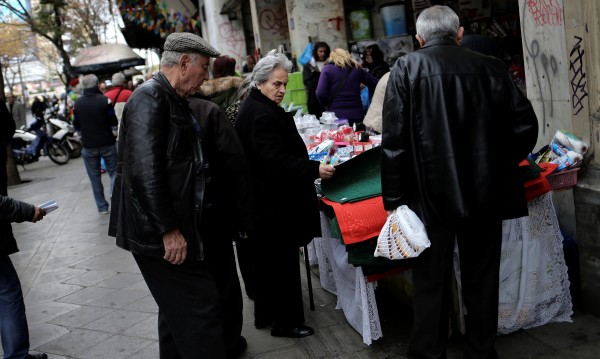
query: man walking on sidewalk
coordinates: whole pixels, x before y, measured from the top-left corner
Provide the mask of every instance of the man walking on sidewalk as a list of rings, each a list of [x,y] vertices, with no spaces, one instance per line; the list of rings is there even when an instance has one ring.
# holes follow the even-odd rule
[[[412,270],[413,281],[414,325],[407,358],[442,358],[446,356],[447,334],[454,242],[458,242],[460,258],[462,292],[466,307],[466,341],[464,358],[497,359],[494,343],[497,331],[499,272],[503,220],[528,215],[523,185],[518,176],[518,163],[529,154],[536,142],[538,129],[536,116],[530,103],[513,83],[506,65],[496,58],[482,55],[460,47],[463,31],[453,10],[445,6],[433,6],[420,13],[416,23],[417,39],[422,48],[400,58],[391,70],[383,107],[382,172],[382,191],[385,209],[392,210],[405,204],[417,214],[426,226],[431,246],[415,259]]]
[[[102,214],[109,214],[109,204],[105,199],[101,176],[101,158],[105,161],[108,173],[111,179],[110,196],[112,195],[117,166],[117,154],[113,129],[118,124],[114,109],[110,100],[103,95],[98,88],[98,79],[94,74],[84,75],[81,81],[83,88],[83,94],[74,104],[74,127],[80,131],[83,147],[82,154],[86,170],[90,180],[98,212]]]

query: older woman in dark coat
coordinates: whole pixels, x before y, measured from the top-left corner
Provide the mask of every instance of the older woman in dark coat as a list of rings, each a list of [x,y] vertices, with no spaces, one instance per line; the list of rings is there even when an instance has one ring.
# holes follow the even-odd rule
[[[260,329],[273,325],[270,335],[296,338],[312,335],[315,331],[304,324],[304,318],[298,249],[320,234],[320,225],[317,199],[313,181],[318,178],[332,178],[334,167],[309,160],[305,146],[297,131],[291,114],[287,113],[279,105],[284,97],[289,72],[293,66],[283,54],[270,54],[257,63],[251,76],[245,79],[250,82],[250,93],[240,108],[236,122],[236,127],[249,161],[253,166],[253,191],[257,202],[256,215],[256,232],[249,235],[255,243],[254,270],[256,286],[255,302],[255,326]]]

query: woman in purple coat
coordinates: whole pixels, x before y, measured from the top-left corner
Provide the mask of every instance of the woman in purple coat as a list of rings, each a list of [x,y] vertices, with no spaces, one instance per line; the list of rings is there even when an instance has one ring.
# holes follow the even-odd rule
[[[374,92],[378,79],[362,69],[360,65],[356,62],[346,50],[338,48],[331,52],[328,62],[322,70],[316,92],[317,97],[321,103],[329,111],[335,112],[336,116],[340,119],[348,119],[349,124],[353,124],[357,122],[362,122],[365,114],[363,108],[360,95],[362,85],[368,86],[370,94]]]

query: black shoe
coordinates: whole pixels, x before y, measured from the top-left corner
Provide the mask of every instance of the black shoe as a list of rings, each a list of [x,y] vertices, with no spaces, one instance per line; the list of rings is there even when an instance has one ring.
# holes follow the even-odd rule
[[[47,354],[43,353],[39,353],[41,354],[28,354],[26,357],[26,359],[46,359],[48,358]]]
[[[314,334],[314,329],[310,327],[303,325],[293,328],[280,328],[274,327],[271,331],[271,335],[275,337],[279,337],[300,338],[309,336]]]

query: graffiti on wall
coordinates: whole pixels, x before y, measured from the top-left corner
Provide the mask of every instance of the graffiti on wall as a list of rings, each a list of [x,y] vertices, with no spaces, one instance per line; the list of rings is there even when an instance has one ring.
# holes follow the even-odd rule
[[[558,31],[556,25],[563,25],[563,19],[562,0],[523,0],[521,18],[524,53],[527,64],[532,71],[527,80],[534,85],[528,85],[528,92],[531,90],[536,93],[527,93],[529,98],[539,98],[542,112],[537,114],[541,124],[541,133],[545,137],[551,118],[554,122],[563,121],[558,115],[555,119],[555,91],[563,86],[565,80],[561,62],[558,58],[563,56],[555,56],[556,52],[561,50],[560,46],[552,46],[557,43],[554,35]],[[527,30],[527,26],[534,26],[540,30]]]
[[[557,25],[563,25],[563,9],[561,5],[558,0],[525,0],[528,10],[531,15],[536,26]]]
[[[231,21],[227,21],[220,24],[218,28],[220,38],[227,47],[227,55],[234,57],[243,58],[245,57],[245,40],[237,26],[235,26]]]
[[[572,71],[572,75],[570,81],[572,92],[572,107],[574,111],[573,115],[577,115],[584,108],[583,99],[588,96],[586,89],[586,74],[584,71],[583,62],[584,50],[582,46],[582,38],[578,36],[574,36],[576,41],[570,53],[570,71]]]
[[[284,8],[280,7],[280,8],[274,10],[269,8],[260,11],[259,18],[259,24],[260,28],[271,33],[273,35],[282,36],[288,34],[287,14]]]

